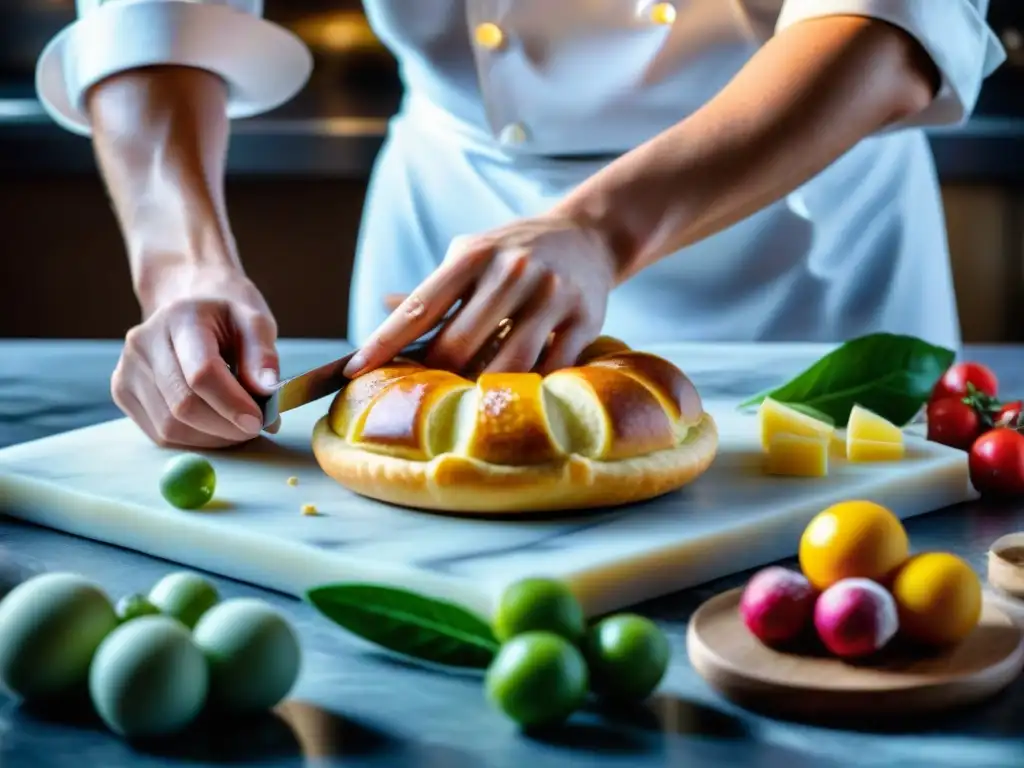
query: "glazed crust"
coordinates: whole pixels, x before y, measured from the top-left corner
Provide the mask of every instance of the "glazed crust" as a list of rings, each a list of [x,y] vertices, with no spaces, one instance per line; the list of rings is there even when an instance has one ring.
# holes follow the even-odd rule
[[[356,493],[397,505],[453,513],[504,514],[564,511],[640,502],[679,488],[699,477],[713,462],[718,446],[718,431],[691,381],[672,363],[655,355],[634,351],[618,340],[602,337],[587,348],[576,365],[542,377],[535,373],[486,373],[473,380],[401,359],[354,380],[336,396],[327,415],[317,423],[312,439],[313,454],[327,475]]]
[[[565,511],[622,505],[651,499],[682,487],[696,479],[710,466],[717,452],[718,434],[714,419],[706,412],[697,426],[689,431],[683,442],[671,448],[628,459],[604,462],[572,454],[562,461],[528,466],[501,466],[450,453],[443,454],[425,462],[381,454],[354,447],[333,432],[326,416],[318,421],[313,431],[312,446],[316,459],[327,475],[355,493],[400,506],[454,513],[505,514]]]

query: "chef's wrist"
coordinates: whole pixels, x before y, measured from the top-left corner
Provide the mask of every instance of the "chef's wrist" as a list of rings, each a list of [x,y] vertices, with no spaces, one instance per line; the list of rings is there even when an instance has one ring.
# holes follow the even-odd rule
[[[602,250],[609,259],[616,284],[621,283],[636,271],[638,249],[636,240],[623,220],[618,214],[602,197],[596,195],[588,196],[569,196],[552,210],[552,214],[559,218],[570,221],[596,239],[601,245]]]
[[[186,287],[191,291],[201,291],[208,275],[218,278],[244,274],[222,198],[217,189],[206,187],[197,181],[184,187],[173,185],[157,185],[147,188],[142,200],[122,208],[120,219],[128,249],[128,257],[136,295],[143,307],[157,307],[182,296]]]
[[[150,247],[142,251],[130,254],[130,260],[134,290],[144,318],[168,304],[184,299],[200,297],[210,292],[213,286],[247,278],[243,267],[235,252],[216,248],[187,251]]]

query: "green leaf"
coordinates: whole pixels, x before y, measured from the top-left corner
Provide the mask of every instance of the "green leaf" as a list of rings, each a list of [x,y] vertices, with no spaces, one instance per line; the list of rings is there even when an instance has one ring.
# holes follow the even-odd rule
[[[836,426],[846,427],[853,405],[858,404],[900,426],[908,424],[927,401],[935,385],[956,358],[954,351],[928,343],[916,337],[885,333],[864,336],[847,342],[826,355],[786,384],[758,395],[740,404],[741,409],[759,405],[767,396],[789,405],[807,407],[830,417]]]
[[[378,585],[358,583],[335,583],[312,588],[306,592],[306,599],[324,616],[353,634],[381,647],[404,656],[435,664],[454,667],[482,669],[488,666],[500,647],[489,624],[477,615],[453,603],[426,597],[407,590]]]

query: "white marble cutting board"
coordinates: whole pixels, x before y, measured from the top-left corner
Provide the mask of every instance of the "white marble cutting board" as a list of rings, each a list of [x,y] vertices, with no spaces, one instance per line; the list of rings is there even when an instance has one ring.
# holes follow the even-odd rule
[[[548,521],[494,521],[451,518],[397,508],[360,498],[337,486],[318,469],[308,444],[312,426],[330,402],[326,399],[286,415],[282,432],[234,451],[210,454],[218,472],[218,499],[213,509],[197,512],[179,511],[164,503],[157,488],[162,466],[173,453],[151,445],[130,421],[118,420],[0,450],[0,508],[17,518],[296,595],[316,584],[349,579],[392,583],[461,602],[487,614],[504,586],[525,575],[546,575],[568,579],[592,616],[795,554],[800,531],[814,514],[834,502],[854,498],[873,499],[905,518],[972,498],[965,454],[915,437],[903,463],[854,465],[834,459],[830,477],[823,479],[774,478],[762,475],[755,416],[735,412],[734,401],[705,400],[719,424],[722,448],[711,470],[689,487],[646,504]],[[303,516],[299,510],[304,503],[316,504],[322,516]],[[300,479],[294,488],[285,481],[293,475]]]

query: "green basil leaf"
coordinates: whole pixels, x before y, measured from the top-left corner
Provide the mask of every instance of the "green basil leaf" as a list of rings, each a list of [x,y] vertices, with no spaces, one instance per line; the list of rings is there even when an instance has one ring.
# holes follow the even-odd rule
[[[479,616],[451,602],[429,598],[406,590],[384,586],[359,583],[335,583],[312,588],[306,592],[306,598],[321,614],[348,631],[376,645],[407,657],[445,666],[482,669],[489,665],[499,648],[491,626]]]
[[[852,407],[857,404],[900,426],[909,423],[927,401],[936,383],[955,360],[955,351],[928,343],[916,337],[886,333],[877,333],[857,338],[841,345],[784,385],[751,398],[740,405],[741,409],[759,405],[767,396],[791,406],[798,405],[811,408],[831,418],[836,426],[846,427]]]

